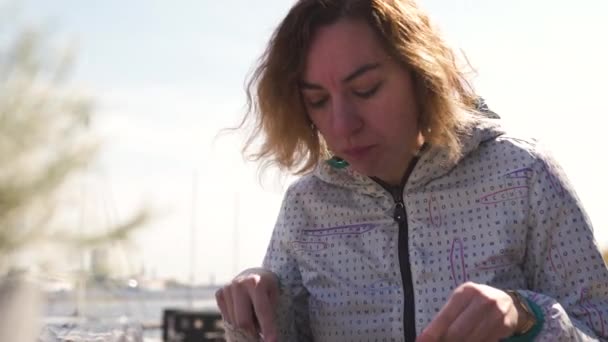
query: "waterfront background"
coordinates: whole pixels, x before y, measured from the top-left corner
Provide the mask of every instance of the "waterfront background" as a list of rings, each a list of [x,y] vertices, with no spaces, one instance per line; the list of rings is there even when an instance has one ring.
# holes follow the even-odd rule
[[[67,291],[48,293],[44,310],[45,324],[54,324],[59,326],[68,322],[78,322],[75,318],[80,317],[87,320],[93,325],[100,325],[105,324],[115,327],[130,323],[137,329],[141,328],[146,342],[155,342],[161,340],[162,332],[162,319],[163,311],[167,309],[192,310],[210,312],[217,312],[215,304],[214,294],[217,288],[213,287],[177,287],[151,290],[125,287],[121,288],[115,287],[100,287],[88,289],[85,300],[80,304],[77,292]],[[75,325],[74,329],[84,330],[84,324],[80,323],[79,326]]]
[[[255,164],[245,162],[240,155],[241,134],[219,134],[222,129],[237,124],[245,108],[244,82],[270,35],[293,1],[279,0],[250,1],[148,0],[90,2],[69,0],[40,0],[0,1],[3,28],[0,46],[25,29],[43,33],[51,45],[41,57],[52,59],[60,45],[73,52],[68,80],[77,93],[91,100],[90,132],[99,142],[99,158],[70,180],[57,199],[58,220],[82,235],[103,232],[130,217],[145,205],[153,210],[149,223],[120,241],[58,257],[63,251],[38,249],[15,260],[14,270],[30,269],[33,257],[45,256],[57,269],[44,276],[49,298],[44,310],[46,317],[83,316],[129,316],[146,324],[159,321],[162,310],[168,306],[214,307],[212,292],[240,270],[261,263],[284,191],[293,178],[271,172],[259,182]],[[565,0],[512,1],[484,0],[420,0],[452,45],[462,49],[477,72],[470,75],[476,89],[511,128],[540,138],[550,147],[567,172],[593,222],[599,245],[608,250],[608,219],[604,213],[604,198],[608,190],[605,167],[600,154],[606,144],[604,129],[608,105],[603,94],[608,73],[608,46],[600,43],[608,31],[608,2],[601,0],[579,0],[575,5]],[[43,274],[50,270],[44,267],[37,270]]]
[[[261,262],[285,188],[293,179],[271,173],[259,184],[255,164],[244,162],[240,154],[242,135],[217,135],[220,130],[237,123],[245,108],[244,82],[271,33],[292,2],[281,0],[265,0],[264,4],[243,0],[225,2],[185,0],[176,2],[110,0],[99,3],[64,0],[23,0],[18,7],[21,25],[35,25],[48,31],[54,40],[70,41],[76,53],[71,78],[81,91],[94,99],[92,126],[102,145],[100,158],[77,183],[73,197],[77,199],[66,210],[66,219],[85,231],[99,230],[126,217],[144,203],[156,209],[157,215],[146,228],[137,232],[129,247],[113,250],[115,270],[126,276],[143,270],[150,276],[200,284],[217,284],[229,280],[238,270]],[[604,130],[608,107],[603,94],[608,76],[608,47],[600,43],[608,29],[608,2],[600,0],[556,1],[420,0],[452,45],[463,50],[477,72],[470,75],[477,90],[508,125],[542,139],[554,152],[570,176],[594,224],[601,247],[608,247],[608,218],[604,214],[603,199],[608,190],[604,165],[596,154],[606,145]]]

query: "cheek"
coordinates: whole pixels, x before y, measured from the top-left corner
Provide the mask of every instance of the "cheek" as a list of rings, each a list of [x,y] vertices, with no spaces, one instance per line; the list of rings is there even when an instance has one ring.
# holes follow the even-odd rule
[[[372,131],[387,138],[392,138],[403,141],[403,139],[409,139],[411,135],[417,134],[418,126],[417,119],[414,111],[409,110],[400,104],[398,105],[386,105],[377,109],[374,113],[367,118],[368,128]]]
[[[389,96],[379,96],[365,103],[362,109],[367,126],[373,129],[380,129],[384,131],[394,129],[402,125],[403,117],[403,107]]]
[[[317,112],[313,113],[309,113],[309,118],[312,123],[319,132],[324,135],[327,135],[328,131],[328,129],[330,126],[330,122],[327,115],[323,115]]]
[[[391,94],[384,99],[386,118],[394,123],[396,128],[401,128],[406,127],[410,128],[414,125],[414,130],[417,125],[417,110],[412,98],[405,89],[401,92],[396,94]]]

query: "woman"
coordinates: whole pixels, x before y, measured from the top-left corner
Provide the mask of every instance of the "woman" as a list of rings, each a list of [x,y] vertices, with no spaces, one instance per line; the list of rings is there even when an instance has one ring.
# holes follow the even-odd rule
[[[231,340],[249,339],[260,333],[265,341],[385,341],[497,341],[503,339],[526,341],[608,340],[608,273],[592,234],[590,223],[574,193],[556,163],[534,140],[515,137],[501,129],[499,120],[485,118],[476,108],[476,97],[455,62],[455,58],[413,0],[299,0],[277,28],[252,82],[254,90],[250,116],[256,124],[252,137],[262,132],[265,139],[256,157],[302,175],[287,191],[262,269],[247,270],[215,294]]]

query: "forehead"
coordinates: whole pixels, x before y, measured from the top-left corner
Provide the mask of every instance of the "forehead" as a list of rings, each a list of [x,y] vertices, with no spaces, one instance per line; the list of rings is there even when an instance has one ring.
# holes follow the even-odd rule
[[[350,19],[340,19],[334,23],[318,28],[313,37],[306,58],[304,78],[311,81],[320,78],[330,76],[343,77],[362,65],[370,63],[379,63],[388,56],[375,31],[364,20]]]

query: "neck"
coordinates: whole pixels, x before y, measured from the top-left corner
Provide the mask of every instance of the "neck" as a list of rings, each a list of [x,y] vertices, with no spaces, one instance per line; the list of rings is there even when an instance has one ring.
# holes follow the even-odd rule
[[[391,175],[387,175],[382,177],[371,177],[376,180],[380,180],[384,185],[393,186],[405,185],[406,182],[410,175],[421,152],[425,145],[425,139],[420,132],[415,143],[415,146],[402,165],[402,167]]]

